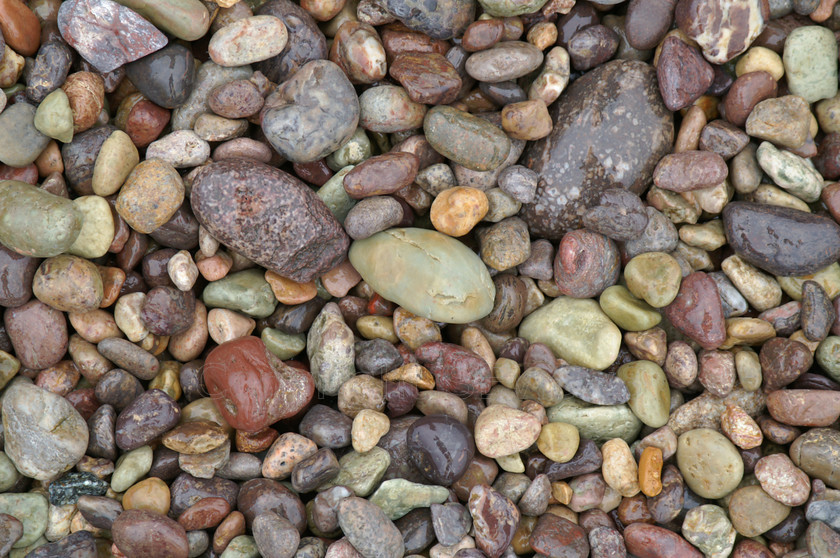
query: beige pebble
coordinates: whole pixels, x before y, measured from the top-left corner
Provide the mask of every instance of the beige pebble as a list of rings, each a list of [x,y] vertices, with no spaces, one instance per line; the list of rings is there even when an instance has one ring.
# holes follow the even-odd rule
[[[466,327],[461,336],[461,345],[479,356],[487,363],[489,368],[494,369],[496,358],[489,342],[480,329],[473,327]]]
[[[484,192],[476,188],[464,187],[456,187],[445,190],[437,196],[432,204],[429,215],[432,223],[436,230],[449,236],[458,237],[466,235],[477,224],[482,220],[489,210],[489,202]]]
[[[250,335],[256,327],[256,322],[251,318],[242,314],[227,309],[219,308],[215,308],[210,310],[207,316],[207,327],[210,338],[218,344]]]
[[[488,457],[495,458],[513,454],[526,449],[536,442],[541,430],[541,425],[539,420],[531,414],[501,405],[491,405],[482,411],[475,423],[475,440],[478,451]]]
[[[428,342],[438,341],[442,340],[441,332],[437,325],[430,319],[414,315],[401,307],[397,307],[393,314],[394,329],[396,334],[400,341],[404,343],[413,351]]]
[[[185,250],[181,250],[171,257],[167,264],[167,271],[170,278],[177,288],[182,291],[189,291],[194,285],[198,277],[199,273],[198,269],[189,251]]]
[[[321,277],[321,282],[324,288],[331,295],[339,298],[344,296],[361,281],[361,277],[348,259],[325,273]]]
[[[775,52],[765,47],[758,46],[754,46],[738,59],[735,68],[736,77],[740,77],[743,74],[760,71],[764,71],[771,74],[776,82],[784,76],[784,65],[781,57]]]
[[[763,441],[763,435],[761,430],[755,420],[746,413],[743,408],[736,405],[727,405],[721,416],[721,430],[735,445],[742,449],[751,449],[760,446]]]
[[[640,489],[638,481],[638,468],[636,462],[628,445],[623,439],[615,438],[604,443],[601,449],[603,458],[602,469],[602,474],[606,483],[625,497],[632,497],[639,493]]]
[[[752,307],[759,311],[765,311],[780,305],[782,296],[782,290],[777,281],[771,276],[759,270],[736,255],[732,255],[724,260],[721,265],[722,270],[741,294],[745,297]]]
[[[493,368],[494,376],[502,385],[511,389],[514,389],[517,380],[521,372],[521,367],[516,361],[505,358],[498,358]]]
[[[215,238],[213,238],[204,226],[200,224],[199,229],[199,248],[202,255],[208,258],[214,255],[219,248],[220,244]]]
[[[359,453],[365,453],[371,450],[378,442],[383,435],[387,433],[390,427],[390,421],[386,415],[380,412],[369,409],[362,409],[353,420],[351,431],[352,448]]]
[[[266,271],[265,278],[271,287],[275,297],[281,304],[292,305],[300,304],[310,300],[317,296],[317,288],[314,281],[303,283],[296,282],[290,279],[283,277],[272,271]]]
[[[117,300],[114,309],[114,316],[116,324],[131,342],[139,342],[150,333],[139,316],[147,295],[141,292],[125,294]]]
[[[140,161],[138,150],[127,134],[121,130],[115,130],[105,141],[99,151],[94,166],[91,186],[94,193],[100,196],[108,196],[117,192],[133,169]]]
[[[394,382],[401,381],[409,383],[422,390],[432,390],[435,386],[435,382],[434,377],[429,370],[417,363],[408,363],[388,372],[382,376],[383,380]]]
[[[197,300],[193,321],[192,325],[185,331],[176,335],[172,336],[168,347],[169,351],[174,358],[182,362],[188,362],[197,358],[204,349],[209,335],[207,325],[207,310],[205,306],[201,301]]]
[[[519,453],[515,453],[510,455],[497,457],[495,460],[501,469],[510,473],[520,474],[525,472],[525,466]]]
[[[82,338],[91,343],[98,343],[106,338],[119,337],[124,336],[121,330],[118,326],[113,315],[109,312],[99,309],[95,309],[87,312],[69,312],[68,316],[71,324],[76,331]]]
[[[208,281],[216,281],[226,276],[230,271],[233,265],[233,259],[225,252],[220,250],[212,256],[204,258],[200,253],[196,262],[196,266],[200,274]]]

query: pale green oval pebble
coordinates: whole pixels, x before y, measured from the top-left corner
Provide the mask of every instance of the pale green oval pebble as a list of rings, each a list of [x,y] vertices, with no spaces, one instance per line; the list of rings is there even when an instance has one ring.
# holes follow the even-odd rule
[[[549,421],[567,423],[574,426],[578,429],[580,437],[592,440],[599,444],[614,438],[621,438],[629,444],[635,440],[642,427],[642,423],[626,404],[616,405],[592,405],[572,396],[566,395],[560,403],[547,409],[547,416]]]
[[[636,297],[623,285],[614,285],[604,290],[599,298],[599,305],[606,315],[621,328],[627,331],[645,331],[658,325],[662,318],[661,314],[644,301]]]

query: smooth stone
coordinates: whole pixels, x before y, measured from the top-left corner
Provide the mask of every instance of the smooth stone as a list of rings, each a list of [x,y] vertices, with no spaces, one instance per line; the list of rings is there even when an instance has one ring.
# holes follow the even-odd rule
[[[285,50],[278,55],[258,64],[256,69],[263,73],[268,79],[275,83],[281,83],[286,81],[298,71],[302,66],[311,61],[328,58],[328,51],[325,38],[311,14],[305,10],[299,5],[288,0],[271,0],[264,4],[256,11],[256,15],[267,15],[274,16],[282,20],[288,29],[288,40]]]
[[[300,543],[300,535],[294,525],[278,513],[272,511],[259,514],[254,520],[252,528],[255,543],[261,555],[273,558],[291,558],[295,555],[295,551]]]
[[[70,200],[49,193],[31,185],[16,181],[0,181],[0,239],[0,243],[20,254],[35,257],[51,257],[56,256],[69,249],[77,239],[81,230],[84,216]]]
[[[318,488],[325,489],[334,486],[344,486],[351,490],[356,496],[363,497],[369,496],[379,484],[391,463],[390,453],[381,447],[375,447],[368,452],[361,454],[351,451],[342,456],[339,462],[341,467],[338,475],[330,482]]]
[[[186,532],[182,526],[172,519],[157,513],[144,510],[135,509],[125,511],[119,515],[112,525],[111,531],[115,545],[127,556],[159,555],[175,558],[187,558],[189,554],[189,546]]]
[[[837,430],[826,428],[814,428],[799,436],[792,444],[789,451],[791,458],[795,465],[803,470],[810,476],[821,480],[831,487],[840,489],[840,466],[836,459],[837,452],[840,451],[840,434]]]
[[[804,159],[786,150],[777,149],[774,145],[766,141],[759,145],[756,154],[759,165],[772,179],[775,184],[797,197],[807,202],[814,202],[819,199],[823,188],[823,179],[819,172]]]
[[[464,474],[475,453],[476,445],[470,430],[450,416],[433,414],[414,421],[406,432],[406,445],[410,460],[419,472],[430,482],[446,486],[450,485]]]
[[[181,414],[180,408],[170,396],[158,389],[152,389],[145,392],[130,404],[118,415],[116,423],[116,443],[119,448],[127,451],[136,449],[147,444],[170,429],[177,424]]]
[[[677,451],[677,462],[687,485],[701,497],[713,499],[724,497],[737,487],[743,477],[744,465],[738,450],[728,439],[718,432],[707,428],[698,428],[687,432],[679,437]]]
[[[653,428],[658,428],[665,425],[669,419],[670,399],[670,391],[665,373],[656,363],[646,360],[639,360],[622,365],[618,370],[617,377],[624,381],[630,393],[630,399],[628,404],[636,416],[645,424]]]
[[[342,385],[348,380],[356,375],[354,364],[355,358],[353,331],[345,323],[338,305],[334,303],[327,303],[311,326],[307,336],[307,355],[310,361],[310,368],[315,385],[319,392],[331,396],[337,395]]]
[[[723,308],[720,295],[716,283],[712,277],[703,272],[696,272],[683,279],[677,297],[664,309],[664,313],[675,328],[706,349],[714,349],[725,343],[727,336]]]
[[[229,544],[221,554],[220,558],[260,558],[260,553],[254,538],[247,535],[239,535],[231,540]]]
[[[5,439],[5,452],[20,472],[29,477],[41,480],[53,480],[76,464],[86,452],[88,443],[88,433],[87,424],[75,408],[63,397],[25,382],[21,381],[10,385],[4,393],[2,410]]]
[[[369,501],[380,507],[388,518],[393,521],[404,516],[412,510],[418,508],[426,508],[434,504],[440,504],[446,501],[449,496],[449,490],[442,486],[427,485],[415,483],[402,479],[391,479],[383,482],[375,492],[370,496]]]
[[[554,353],[571,364],[599,370],[603,370],[612,364],[618,355],[621,338],[621,332],[603,312],[597,302],[587,299],[577,299],[561,296],[530,314],[521,322],[518,334],[533,343],[543,343],[551,348]]]
[[[790,511],[789,507],[773,499],[760,486],[746,486],[735,491],[729,499],[729,514],[733,525],[737,532],[746,537],[753,537],[761,535],[781,522],[789,515]]]
[[[725,207],[722,215],[727,239],[737,255],[753,265],[778,276],[800,276],[815,273],[840,258],[840,226],[830,218],[784,207],[744,202],[732,202]]]
[[[94,259],[104,256],[113,242],[115,230],[114,218],[107,200],[97,195],[79,197],[72,201],[83,215],[82,227],[78,237],[68,250],[69,253],[85,258]]]
[[[489,171],[497,169],[507,158],[511,149],[511,141],[502,130],[486,120],[449,106],[437,106],[427,112],[423,124],[423,129],[428,141],[436,151],[445,157],[471,170],[480,171]]]
[[[0,495],[0,513],[9,515],[17,519],[23,526],[23,534],[12,547],[18,549],[28,547],[37,541],[46,531],[48,524],[48,500],[42,495],[38,493],[6,493]]]
[[[46,147],[50,140],[48,136],[39,131],[34,122],[37,111],[35,107],[25,102],[20,102],[8,107],[0,113],[0,129],[9,130],[15,130],[15,134],[5,134],[0,137],[0,162],[11,167],[22,167],[33,163]]]
[[[119,3],[135,11],[148,20],[161,30],[185,41],[194,41],[199,39],[207,33],[211,23],[211,15],[206,7],[198,0],[120,0]]]
[[[115,208],[121,217],[134,229],[141,233],[151,233],[167,222],[178,209],[184,200],[185,190],[181,177],[172,165],[160,159],[147,159],[134,167],[121,188],[117,197]]]
[[[196,72],[194,86],[187,100],[181,105],[172,111],[171,122],[172,131],[185,130],[191,130],[199,115],[211,111],[208,102],[211,92],[217,87],[228,82],[241,79],[249,79],[253,73],[250,66],[228,68],[217,65],[211,61],[207,61],[200,66]]]
[[[240,66],[262,61],[273,57],[281,53],[286,45],[288,38],[288,31],[283,21],[276,17],[268,15],[258,15],[237,20],[223,27],[214,33],[208,45],[208,52],[212,61],[224,67]]]
[[[210,308],[224,308],[244,313],[255,318],[266,318],[274,312],[277,302],[269,284],[264,278],[264,272],[256,269],[248,269],[227,276],[208,285],[203,292],[203,302]]]
[[[308,282],[340,263],[345,256],[349,239],[321,199],[302,182],[282,171],[263,164],[242,159],[216,162],[204,167],[194,179],[191,194],[191,205],[197,219],[216,239],[257,263],[282,276],[300,282]],[[255,199],[262,201],[255,207]]]
[[[359,554],[365,558],[398,558],[403,555],[404,547],[402,536],[396,527],[380,508],[370,501],[352,496],[340,501],[338,508],[338,520],[342,531]]]
[[[37,107],[33,121],[34,126],[40,133],[63,143],[70,143],[73,138],[73,114],[68,97],[63,89],[59,88],[49,93]]]
[[[468,75],[478,81],[486,83],[497,83],[517,79],[539,68],[543,61],[542,52],[532,44],[522,41],[502,41],[487,49],[471,54],[466,63],[465,69]]]
[[[62,3],[57,15],[58,26],[63,38],[100,72],[106,73],[164,47],[168,41],[165,35],[135,12],[111,0],[72,0]],[[99,14],[94,18],[89,16],[93,13]]]
[[[492,310],[495,291],[487,269],[478,257],[462,243],[438,232],[409,228],[405,229],[391,229],[352,243],[349,254],[350,261],[366,282],[381,296],[419,316],[447,323],[466,323],[483,318]]]
[[[396,17],[410,29],[423,33],[434,39],[441,39],[445,40],[462,35],[467,26],[474,20],[476,6],[474,0],[445,0],[437,3],[432,10],[427,5],[417,0],[386,0],[383,6],[387,12]]]
[[[472,488],[469,496],[468,505],[473,521],[476,547],[483,551],[487,556],[498,558],[513,540],[517,526],[520,520],[520,512],[510,499],[485,484],[480,484]]]
[[[158,51],[126,65],[126,75],[145,97],[163,108],[173,109],[182,105],[186,102],[192,92],[195,82],[196,63],[193,55],[185,46],[178,44],[171,44]]]
[[[617,325],[627,331],[645,331],[658,325],[662,318],[661,314],[646,302],[636,297],[624,285],[614,285],[604,289],[599,298],[598,302],[603,312]]]
[[[553,103],[550,112],[555,125],[551,135],[527,146],[522,163],[542,175],[535,201],[522,207],[521,216],[528,224],[532,235],[552,239],[559,239],[565,231],[580,228],[582,215],[597,204],[603,190],[620,186],[639,195],[650,182],[654,168],[662,156],[670,152],[674,133],[671,113],[664,107],[659,93],[654,70],[646,64],[636,61],[621,60],[609,62],[589,72],[570,86],[564,94],[564,103]],[[582,121],[578,115],[588,115]]]
[[[584,558],[590,555],[590,549],[589,540],[585,530],[568,519],[551,513],[546,513],[541,516],[534,527],[528,540],[530,547],[543,555],[567,558]]]
[[[761,33],[767,22],[768,17],[767,5],[757,0],[751,0],[730,4],[722,5],[706,0],[682,0],[677,3],[675,14],[676,24],[682,32],[698,43],[706,59],[713,64],[724,64],[744,52]]]
[[[791,93],[802,97],[809,103],[833,97],[837,94],[838,88],[837,78],[838,70],[837,43],[829,29],[813,24],[792,29],[785,40],[783,59],[787,83]]]
[[[551,407],[546,411],[549,422],[569,423],[579,430],[580,437],[599,443],[615,438],[620,438],[631,444],[635,440],[642,427],[642,423],[627,404],[615,405],[592,405],[572,396],[567,395],[560,403]]]
[[[624,538],[627,552],[638,558],[663,558],[667,556],[679,556],[683,558],[703,558],[704,554],[699,551],[678,534],[663,527],[641,522],[637,522],[627,526],[624,531]]]
[[[625,265],[624,274],[627,287],[634,295],[644,300],[653,307],[661,308],[671,303],[678,294],[682,275],[678,262],[671,256],[662,252],[648,252],[634,257]]]
[[[553,379],[566,391],[584,401],[597,405],[619,405],[630,401],[631,394],[624,380],[615,375],[576,366],[562,366],[553,371]]]
[[[718,506],[708,504],[695,507],[688,511],[681,529],[683,536],[691,543],[709,556],[727,556],[733,549],[737,534],[724,509]]]

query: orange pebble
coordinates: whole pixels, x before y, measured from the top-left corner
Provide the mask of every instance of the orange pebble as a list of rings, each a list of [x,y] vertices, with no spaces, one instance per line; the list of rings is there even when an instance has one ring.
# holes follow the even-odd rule
[[[649,497],[654,497],[662,491],[661,472],[663,465],[663,455],[661,449],[653,446],[649,446],[644,449],[640,459],[638,472],[639,476],[639,484],[642,492]]]

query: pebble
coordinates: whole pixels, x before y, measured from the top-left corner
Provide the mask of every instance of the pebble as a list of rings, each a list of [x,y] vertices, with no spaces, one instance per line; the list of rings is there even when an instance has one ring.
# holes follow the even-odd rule
[[[532,549],[544,555],[553,556],[566,556],[570,558],[586,558],[589,554],[590,549],[588,536],[585,530],[568,519],[547,512],[539,518],[530,535],[528,542]]]
[[[641,360],[622,365],[617,372],[617,376],[625,383],[630,395],[628,403],[634,414],[645,424],[653,428],[658,428],[665,425],[669,419],[670,399],[670,392],[664,371],[655,363],[645,360]]]
[[[758,536],[775,526],[786,518],[790,512],[789,507],[772,499],[760,486],[747,486],[734,491],[729,500],[729,512],[731,521],[738,533],[748,537]]]
[[[548,422],[566,422],[578,428],[581,437],[601,442],[614,438],[621,438],[631,443],[642,427],[642,423],[627,404],[603,406],[599,405],[592,405],[571,396],[565,396],[561,402],[547,410]]]
[[[766,456],[759,459],[755,466],[755,475],[762,487],[774,500],[791,507],[802,505],[807,499],[810,492],[810,483],[807,475],[801,469],[797,468],[786,454],[781,453]]]
[[[762,142],[757,151],[757,159],[761,167],[773,180],[779,186],[804,201],[816,201],[820,196],[823,187],[822,178],[816,170],[803,159],[792,153],[778,150],[768,142]]]
[[[385,514],[392,521],[404,516],[413,509],[422,508],[427,508],[432,505],[443,503],[449,497],[449,491],[443,486],[433,486],[415,483],[401,479],[390,479],[383,482],[380,486],[371,496],[369,501],[377,505]]]
[[[561,293],[576,298],[590,298],[598,295],[617,281],[620,271],[618,250],[615,244],[605,236],[582,229],[565,234],[558,247],[554,261],[554,278]]]
[[[253,522],[254,541],[259,551],[262,556],[271,556],[277,558],[290,558],[295,555],[295,551],[300,543],[300,535],[294,525],[281,515],[272,511],[267,511],[256,516]]]
[[[0,495],[0,512],[5,516],[17,519],[18,525],[22,525],[22,532],[17,541],[11,545],[14,550],[28,547],[40,539],[47,529],[48,523],[48,501],[43,495],[36,493],[5,493]],[[14,527],[9,528],[12,533],[18,530]]]
[[[790,31],[785,41],[783,60],[787,83],[792,94],[800,96],[809,103],[833,97],[837,94],[837,85],[832,77],[838,73],[837,44],[829,34],[829,29],[818,26],[808,25]]]
[[[540,174],[542,178],[534,203],[525,205],[521,213],[533,235],[553,239],[561,237],[564,231],[579,228],[580,219],[587,209],[597,205],[602,190],[619,186],[639,194],[649,182],[656,163],[669,151],[673,138],[673,123],[659,96],[652,68],[635,61],[613,61],[600,66],[573,83],[565,94],[566,102],[554,106],[551,115],[556,124],[550,136],[531,145],[525,151],[523,164]],[[620,158],[629,171],[618,173],[612,168]],[[589,119],[579,121],[570,115],[591,114]],[[614,154],[611,158],[597,156],[601,151]],[[617,180],[602,180],[603,176],[622,176]],[[620,147],[615,145],[615,137],[623,137]],[[585,143],[577,138],[584,133],[588,139]],[[646,116],[642,121],[638,116],[629,119],[629,114]],[[595,156],[589,158],[590,146]],[[625,127],[627,132],[618,132]]]
[[[677,452],[677,462],[687,485],[700,496],[706,498],[720,498],[730,493],[740,483],[743,476],[744,465],[740,455],[734,445],[720,433],[706,428],[697,428],[679,436]]]
[[[475,452],[476,444],[472,435],[463,424],[448,416],[433,414],[414,421],[406,432],[406,445],[411,461],[417,469],[428,481],[442,485],[450,485],[464,474]]]
[[[468,503],[468,507],[473,519],[476,547],[484,552],[488,556],[499,557],[512,541],[520,518],[520,513],[513,502],[486,484],[478,484],[470,491]]]
[[[688,107],[705,93],[713,83],[715,73],[712,67],[703,57],[696,47],[688,44],[675,35],[666,37],[662,43],[658,63],[656,64],[658,85],[665,105],[669,110],[677,111]],[[628,11],[628,16],[637,21],[641,20],[640,15],[642,11]]]
[[[840,409],[837,405],[837,401],[840,401],[840,392],[808,389],[790,389],[776,391],[768,395],[767,400],[768,411],[775,420],[793,426],[811,426],[818,427],[831,425],[840,415]]]
[[[403,555],[404,547],[402,537],[398,529],[379,507],[369,501],[351,495],[338,504],[338,521],[342,531],[353,546],[364,558],[397,558]]]
[[[73,114],[68,97],[63,89],[58,89],[48,94],[38,106],[34,114],[32,124],[36,130],[45,136],[58,140],[64,143],[70,143],[73,138],[74,129],[73,122]]]
[[[455,187],[443,191],[437,195],[430,209],[430,218],[435,229],[450,236],[459,237],[466,234],[485,217],[489,208],[488,199],[484,192],[475,188]]]
[[[288,32],[283,20],[270,15],[258,15],[240,19],[220,29],[212,36],[208,45],[208,52],[212,61],[221,66],[232,67],[241,66],[269,59],[281,53],[286,45],[288,37]]]
[[[683,536],[692,544],[708,556],[729,556],[735,544],[736,532],[726,514],[725,510],[721,507],[709,504],[705,504],[693,508],[688,511],[684,520],[681,531]]]
[[[76,464],[86,452],[88,441],[88,432],[86,422],[67,400],[50,392],[22,381],[11,384],[4,393],[3,404],[3,424],[5,439],[5,452],[18,470],[29,477],[44,481],[53,480]]]
[[[491,405],[481,412],[476,422],[475,429],[475,441],[476,447],[480,453],[488,457],[495,458],[510,455],[528,448],[540,437],[541,427],[539,420],[531,414],[502,405]],[[519,433],[514,437],[508,433],[515,431]]]
[[[280,275],[299,282],[306,282],[338,264],[345,255],[349,240],[323,203],[303,184],[284,172],[259,163],[245,160],[227,160],[209,164],[193,181],[191,199],[192,208],[201,224],[218,240]],[[298,242],[282,242],[283,250],[275,250],[275,238],[297,238]],[[255,211],[250,201],[254,196],[265,201],[261,211]],[[276,214],[287,216],[283,221],[275,221]],[[241,178],[246,176],[247,187],[243,188]],[[256,230],[264,231],[257,236]]]
[[[160,514],[143,510],[127,510],[119,515],[114,522],[111,530],[115,546],[128,556],[158,553],[176,558],[186,558],[189,554],[189,546],[186,533],[183,527],[171,519]]]
[[[437,106],[427,112],[423,122],[423,129],[427,140],[438,153],[471,170],[480,171],[489,171],[497,169],[507,158],[511,149],[511,142],[504,132],[489,122],[483,119],[452,107],[444,106]]]
[[[701,558],[703,554],[677,534],[662,527],[639,522],[627,526],[624,531],[624,536],[627,552],[640,558],[656,558],[666,556],[679,556],[689,558]]]

